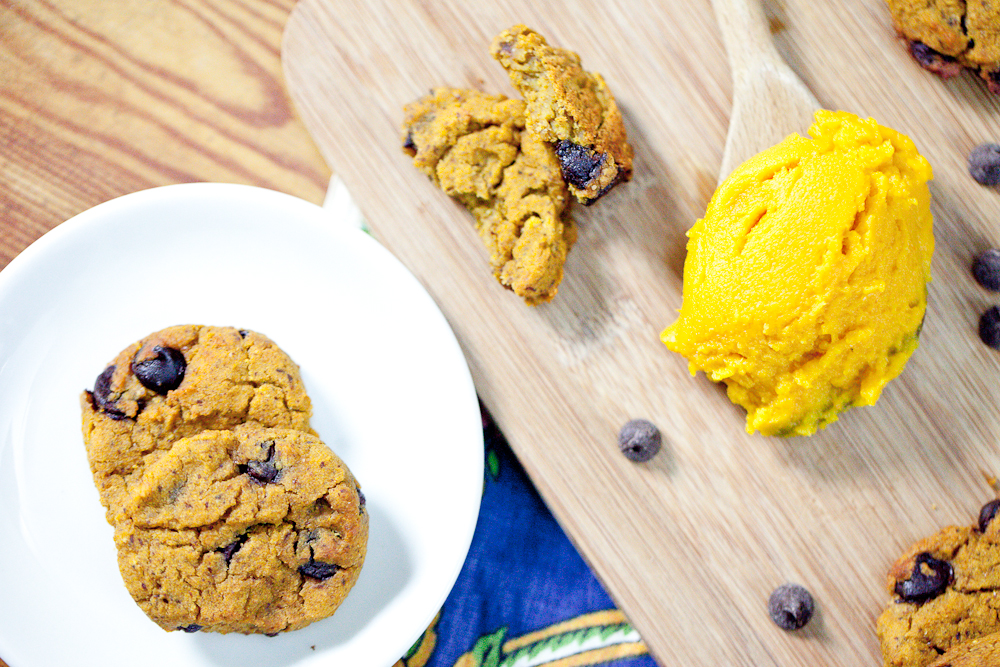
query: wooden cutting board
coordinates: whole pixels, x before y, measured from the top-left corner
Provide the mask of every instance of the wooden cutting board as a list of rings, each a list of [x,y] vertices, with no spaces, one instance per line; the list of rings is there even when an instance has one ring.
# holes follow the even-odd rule
[[[685,360],[665,350],[657,336],[679,308],[686,231],[702,213],[715,185],[731,105],[729,68],[709,1],[494,2],[481,4],[411,0],[301,0],[286,28],[282,57],[292,95],[323,154],[354,195],[376,236],[414,272],[441,306],[466,352],[478,390],[553,512],[662,664],[856,666],[879,662],[874,623],[889,599],[883,587],[888,564],[910,543],[950,523],[969,524],[992,493],[982,473],[1000,474],[1000,354],[983,346],[975,333],[979,314],[1000,299],[976,285],[967,271],[975,252],[1000,244],[1000,194],[970,180],[964,158],[976,143],[1000,139],[998,103],[972,75],[944,82],[916,67],[896,39],[883,0],[787,0],[766,3],[778,48],[825,106],[870,116],[911,136],[936,169],[932,186],[937,246],[928,313],[919,351],[875,407],[856,409],[815,437],[786,440],[745,435],[743,412],[729,403],[720,387],[688,374]],[[519,21],[534,27],[554,44],[578,51],[586,68],[603,74],[619,100],[636,154],[635,177],[593,206],[573,210],[581,230],[556,301],[531,309],[495,282],[469,216],[414,169],[400,148],[401,107],[437,84],[516,94],[487,49],[492,36]],[[765,609],[770,591],[787,580],[804,584],[817,598],[818,616],[800,633],[786,633],[772,624]],[[648,464],[632,464],[617,451],[616,434],[625,420],[650,418],[665,434],[665,450]]]

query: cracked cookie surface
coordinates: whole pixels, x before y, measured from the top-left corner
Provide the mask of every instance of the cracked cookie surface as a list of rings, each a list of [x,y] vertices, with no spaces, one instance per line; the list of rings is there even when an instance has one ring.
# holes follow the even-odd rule
[[[497,280],[532,306],[553,299],[559,287],[566,258],[577,232],[567,212],[568,196],[554,148],[525,131],[525,102],[471,90],[439,88],[404,107],[404,150],[413,157],[414,165],[449,195],[461,202],[473,214],[477,229],[490,254],[490,262]]]
[[[569,50],[553,47],[537,32],[523,25],[516,25],[493,38],[491,53],[508,73],[512,83],[527,102],[526,121],[528,131],[555,148],[564,178],[572,194],[582,203],[590,205],[617,184],[631,177],[633,154],[618,106],[603,76],[583,70],[579,54]]]
[[[886,0],[896,29],[907,42],[910,53],[921,66],[946,78],[957,75],[965,67],[976,72],[985,79],[991,91],[1000,95],[1000,15],[993,0]]]
[[[209,430],[228,429],[245,422],[310,431],[311,405],[296,364],[272,341],[260,333],[227,327],[180,325],[158,331],[124,349],[98,377],[93,388],[81,396],[84,439],[93,476],[110,523],[114,524],[126,478],[137,473],[148,453],[167,450],[175,440]]]
[[[334,613],[355,582],[367,551],[368,516],[357,481],[341,460],[320,441],[309,425],[311,405],[296,364],[272,341],[260,333],[228,327],[185,325],[160,330],[124,349],[98,376],[93,388],[81,394],[83,437],[92,474],[109,523],[114,527],[119,566],[127,591],[152,620],[167,630],[257,633],[271,634],[296,629]]]
[[[886,667],[936,667],[996,664],[1000,663],[973,661],[984,656],[1000,656],[1000,597],[996,594],[1000,587],[1000,522],[994,519],[999,504],[995,501],[983,507],[978,526],[966,527],[950,526],[916,543],[893,564],[887,576],[887,586],[894,598],[877,622],[877,631]]]
[[[334,613],[356,581],[364,560],[369,519],[356,481],[344,463],[315,436],[301,431],[244,424],[231,430],[208,431],[176,441],[168,451],[149,464],[126,490],[122,520],[116,525],[115,536],[121,573],[129,592],[148,616],[166,630],[260,633],[270,634],[300,628]]]

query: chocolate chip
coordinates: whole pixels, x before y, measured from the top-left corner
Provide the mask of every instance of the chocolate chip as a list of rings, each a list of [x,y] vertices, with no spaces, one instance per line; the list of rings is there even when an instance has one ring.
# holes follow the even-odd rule
[[[983,505],[980,511],[978,519],[978,527],[980,532],[986,532],[987,528],[992,520],[994,519],[1000,507],[1000,499],[995,499]]]
[[[976,257],[973,263],[972,270],[973,275],[979,284],[985,288],[994,291],[1000,291],[1000,250],[996,249],[988,249]]]
[[[949,78],[958,75],[963,69],[962,65],[953,57],[941,53],[919,41],[914,40],[909,42],[908,47],[909,53],[920,66],[944,78]]]
[[[155,356],[139,361],[133,359],[131,366],[132,371],[143,386],[150,390],[162,395],[178,387],[183,380],[186,368],[186,361],[182,353],[176,349],[157,345],[151,349]]]
[[[197,632],[202,629],[203,626],[196,624],[190,624],[186,626],[180,626],[176,629],[183,631],[187,633],[192,633]]]
[[[585,146],[575,144],[567,140],[562,140],[556,143],[555,151],[560,163],[562,174],[565,181],[579,189],[585,189],[589,183],[598,177],[606,157]]]
[[[417,147],[413,140],[412,133],[408,132],[404,140],[402,147],[405,153],[411,156],[415,156],[417,152]]]
[[[317,561],[312,559],[307,563],[299,567],[298,570],[302,575],[320,580],[328,579],[341,569],[338,565]]]
[[[981,340],[990,347],[1000,350],[1000,308],[993,306],[985,311],[981,316],[979,323],[979,335]]]
[[[366,498],[364,494],[358,486],[357,491],[359,499],[359,509],[362,510],[366,507]]]
[[[265,460],[249,460],[246,465],[240,467],[241,471],[260,483],[272,483],[277,477],[279,472],[275,460],[275,445],[273,441],[269,441],[261,444],[268,446]]]
[[[781,585],[773,591],[768,600],[768,611],[772,621],[784,630],[798,630],[807,624],[814,614],[814,601],[810,593],[802,586],[790,583]]]
[[[618,443],[623,454],[632,461],[643,462],[650,460],[660,451],[662,442],[661,434],[655,425],[645,419],[633,419],[626,423],[619,432]]]
[[[985,77],[989,91],[994,94],[1000,94],[1000,70],[994,70],[987,73]]]
[[[245,339],[249,334],[249,330],[241,329],[237,331],[241,337],[241,339]]]
[[[948,562],[934,558],[928,552],[923,552],[916,557],[914,567],[909,579],[897,582],[894,588],[895,592],[905,602],[921,603],[934,598],[943,593],[951,582],[953,577],[953,568]]]
[[[946,59],[948,57],[923,43],[914,39],[909,44],[908,49],[912,57],[923,67],[933,67],[942,59]]]
[[[984,143],[975,147],[968,156],[968,169],[971,176],[980,184],[990,186],[1000,184],[1000,145],[993,143]]]
[[[237,551],[245,544],[248,539],[248,535],[244,534],[238,537],[232,542],[218,550],[225,560],[228,565]]]
[[[110,383],[115,370],[115,365],[110,365],[96,378],[94,388],[90,395],[95,408],[103,412],[109,417],[116,420],[126,419],[127,415],[117,407],[116,402],[110,398],[111,392]]]

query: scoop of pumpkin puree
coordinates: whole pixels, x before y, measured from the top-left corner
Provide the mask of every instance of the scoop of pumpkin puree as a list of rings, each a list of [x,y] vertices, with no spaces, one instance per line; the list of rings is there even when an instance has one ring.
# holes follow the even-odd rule
[[[747,410],[746,432],[781,436],[810,435],[834,421],[847,407],[874,405],[886,383],[899,375],[916,347],[926,308],[926,291],[934,245],[928,181],[933,171],[908,136],[849,113],[819,110],[806,138],[794,134],[739,166],[716,190],[703,217],[689,230],[679,318],[661,333],[663,344],[688,359],[691,375],[701,370],[714,381],[726,383],[728,398]]]

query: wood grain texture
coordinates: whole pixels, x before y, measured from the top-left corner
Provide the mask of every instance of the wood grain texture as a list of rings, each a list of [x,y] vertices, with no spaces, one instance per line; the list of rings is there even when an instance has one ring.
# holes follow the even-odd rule
[[[719,175],[720,183],[737,166],[754,155],[808,126],[820,105],[811,92],[784,61],[775,47],[769,24],[760,0],[713,0],[714,13],[724,42],[732,75],[733,103]]]
[[[181,182],[210,181],[243,183],[280,190],[320,204],[331,173],[288,98],[280,62],[280,40],[294,0],[123,0],[110,3],[97,0],[4,0],[0,5],[0,269],[37,237],[75,214],[114,197],[147,188]]]
[[[320,203],[330,174],[287,96],[280,63],[280,39],[294,0],[124,0],[110,4],[96,0],[10,0],[0,4],[0,149],[1,268],[38,236],[71,216],[104,201],[129,192],[178,182],[211,181],[245,183],[287,192]]]
[[[854,410],[820,434],[806,439],[772,439],[744,434],[744,414],[702,376],[690,377],[684,360],[664,350],[657,337],[679,306],[686,230],[703,211],[716,183],[731,105],[730,71],[709,0],[550,2],[502,0],[470,9],[462,2],[302,0],[289,19],[282,52],[290,90],[324,156],[353,192],[375,235],[415,273],[442,307],[467,354],[479,392],[558,519],[638,629],[661,664],[852,667],[879,662],[873,622],[889,599],[882,587],[887,566],[905,546],[949,523],[968,523],[991,493],[980,471],[999,472],[1000,356],[977,341],[976,324],[981,309],[1000,300],[976,286],[967,271],[974,252],[1000,243],[1000,194],[974,184],[965,171],[965,156],[976,143],[1000,138],[997,100],[969,75],[943,82],[917,68],[897,41],[882,0],[784,0],[765,4],[778,51],[825,106],[867,115],[911,135],[936,169],[932,186],[937,245],[929,310],[920,350],[874,408]],[[570,254],[564,282],[554,302],[532,309],[495,283],[469,216],[418,173],[400,150],[401,107],[438,84],[514,94],[504,73],[487,53],[491,37],[519,21],[581,54],[585,67],[603,74],[619,100],[636,153],[635,177],[589,209],[575,208],[581,238]],[[788,580],[806,585],[818,600],[818,616],[800,633],[785,633],[771,623],[764,608],[771,589]],[[632,417],[651,418],[664,432],[666,449],[647,465],[633,465],[617,452],[616,433]]]

